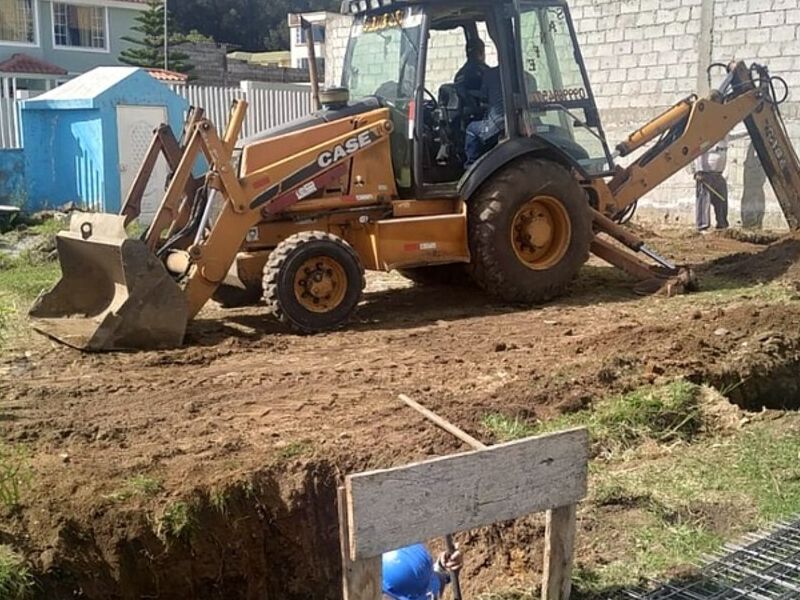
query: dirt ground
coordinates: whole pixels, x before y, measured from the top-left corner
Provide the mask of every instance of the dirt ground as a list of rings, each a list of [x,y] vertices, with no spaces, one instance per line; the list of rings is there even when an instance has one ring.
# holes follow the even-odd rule
[[[32,560],[46,598],[337,598],[338,586],[335,487],[346,472],[393,465],[464,449],[398,402],[397,394],[407,393],[488,443],[494,441],[480,421],[493,411],[540,420],[588,406],[602,397],[678,376],[735,389],[731,396],[749,408],[800,403],[800,239],[786,238],[768,247],[725,237],[645,232],[653,245],[679,262],[696,266],[703,288],[698,294],[674,298],[636,296],[627,277],[597,262],[587,264],[570,297],[536,309],[501,305],[470,288],[415,287],[398,275],[372,275],[364,304],[349,329],[327,335],[298,336],[285,331],[259,308],[226,310],[209,306],[191,326],[185,348],[170,351],[86,355],[36,336],[5,352],[0,362],[0,440],[28,449],[34,472],[21,508],[5,513],[0,523],[0,543],[12,543]],[[532,518],[516,527],[502,526],[468,536],[471,552],[466,570],[469,592],[483,589],[537,563],[542,522]],[[137,477],[159,482],[151,494],[129,491]],[[587,543],[578,559],[591,562],[601,550]],[[770,301],[775,288],[763,284],[778,281],[786,301]],[[738,374],[750,376],[742,386]]]

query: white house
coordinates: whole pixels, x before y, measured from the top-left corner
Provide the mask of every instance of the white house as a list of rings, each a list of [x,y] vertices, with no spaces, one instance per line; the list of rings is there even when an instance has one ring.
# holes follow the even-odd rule
[[[322,11],[317,12],[305,13],[301,15],[293,14],[288,15],[288,22],[290,33],[291,66],[295,68],[308,69],[308,54],[306,38],[306,31],[300,27],[300,16],[311,24],[311,32],[313,37],[318,68],[320,72],[324,71],[326,46],[326,31],[329,20],[338,14]]]

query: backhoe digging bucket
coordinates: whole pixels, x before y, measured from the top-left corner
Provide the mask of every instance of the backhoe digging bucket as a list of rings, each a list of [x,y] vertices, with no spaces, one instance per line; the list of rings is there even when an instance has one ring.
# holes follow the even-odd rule
[[[182,342],[188,318],[187,306],[182,292],[158,258],[139,240],[126,238],[122,216],[98,214],[74,214],[71,221],[70,231],[57,234],[57,249],[63,277],[52,290],[39,296],[29,313],[35,329],[68,345],[82,350],[97,351],[132,349],[158,349],[179,346]]]

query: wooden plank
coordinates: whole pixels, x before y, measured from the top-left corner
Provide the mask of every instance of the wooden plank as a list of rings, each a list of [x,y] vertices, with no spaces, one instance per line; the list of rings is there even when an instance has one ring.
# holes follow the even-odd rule
[[[340,543],[342,562],[343,600],[382,600],[382,558],[379,556],[358,561],[351,561],[348,540],[349,539],[346,507],[347,503],[345,488],[339,487],[337,495],[338,503]]]
[[[560,507],[547,512],[546,522],[544,565],[544,575],[542,589],[542,600],[568,600],[571,592],[571,580],[576,524],[576,504]]]
[[[348,495],[348,520],[351,556],[355,559],[379,556],[384,552],[410,544],[578,502],[585,496],[587,487],[588,431],[582,428],[499,445],[478,451],[434,459],[416,464],[347,476],[345,482]]]

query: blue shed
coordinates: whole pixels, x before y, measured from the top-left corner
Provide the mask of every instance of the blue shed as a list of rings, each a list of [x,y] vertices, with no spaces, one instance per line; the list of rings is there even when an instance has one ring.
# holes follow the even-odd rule
[[[57,206],[73,201],[88,209],[116,213],[129,189],[152,139],[153,130],[164,122],[169,123],[179,137],[188,101],[157,81],[145,70],[133,67],[99,67],[23,104],[22,115],[23,144],[28,185],[28,210]],[[160,202],[168,172],[165,161],[160,158],[143,201],[143,218],[154,212]]]

